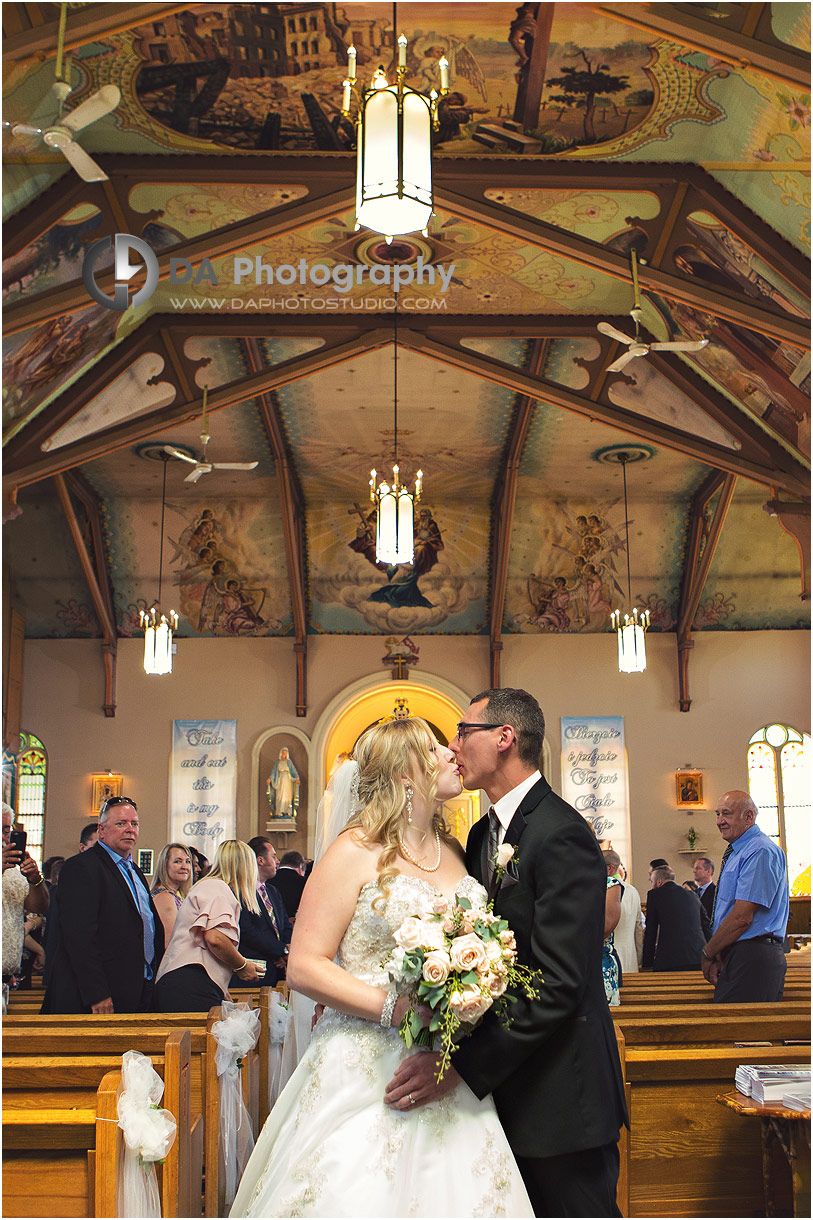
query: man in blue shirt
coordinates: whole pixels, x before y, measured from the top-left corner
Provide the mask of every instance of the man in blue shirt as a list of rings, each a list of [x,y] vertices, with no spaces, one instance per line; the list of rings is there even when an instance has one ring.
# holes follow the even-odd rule
[[[757,809],[749,793],[734,790],[723,794],[718,803],[716,813],[717,826],[727,846],[724,853],[715,896],[712,937],[703,951],[702,968],[705,978],[715,985],[714,1001],[731,1003],[776,1001],[782,999],[786,966],[783,946],[789,914],[789,891],[786,860],[783,850],[756,826]]]

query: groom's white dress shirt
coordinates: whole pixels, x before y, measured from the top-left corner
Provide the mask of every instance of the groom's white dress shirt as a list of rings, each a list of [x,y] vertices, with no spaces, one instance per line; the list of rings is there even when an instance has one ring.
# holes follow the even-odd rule
[[[521,802],[534,785],[543,777],[537,768],[533,773],[500,799],[492,806],[497,816],[500,826],[498,846],[502,844],[509,826]]]

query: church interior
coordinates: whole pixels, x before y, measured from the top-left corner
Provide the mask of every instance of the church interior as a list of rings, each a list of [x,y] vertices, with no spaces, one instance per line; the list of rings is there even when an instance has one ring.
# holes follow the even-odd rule
[[[665,856],[685,881],[696,853],[722,858],[714,811],[719,794],[758,783],[748,747],[772,724],[791,729],[810,774],[810,7],[803,3],[398,3],[339,3],[3,4],[3,647],[4,795],[25,824],[23,795],[34,790],[29,836],[42,857],[72,854],[104,791],[133,796],[140,814],[139,848],[160,852],[174,820],[173,732],[188,721],[234,724],[232,836],[272,835],[278,849],[313,854],[315,809],[333,769],[366,726],[385,716],[420,715],[448,742],[474,694],[491,687],[523,687],[537,696],[548,722],[542,771],[559,793],[567,770],[566,723],[606,718],[623,724],[619,821],[602,819],[600,795],[581,804],[599,836],[619,845],[632,883],[645,895],[649,860]],[[441,89],[432,139],[432,206],[426,229],[393,236],[356,224],[356,124],[342,103],[350,45],[365,88],[379,64],[392,82],[403,30],[407,84],[424,94]],[[396,463],[414,502],[414,551],[407,561],[379,559],[372,488]],[[170,673],[145,673],[143,617],[177,614]],[[613,610],[647,617],[645,670],[621,673]],[[631,1215],[758,1214],[662,1197],[650,1185],[633,1199]],[[809,795],[800,799],[806,845],[790,870],[799,931],[810,930]],[[296,797],[275,810],[272,773],[284,749],[297,774]],[[480,793],[466,793],[446,810],[461,840],[482,811]],[[96,116],[75,131],[59,121],[89,101]],[[145,259],[119,254],[120,233],[150,248]],[[682,801],[679,772],[701,779]]]

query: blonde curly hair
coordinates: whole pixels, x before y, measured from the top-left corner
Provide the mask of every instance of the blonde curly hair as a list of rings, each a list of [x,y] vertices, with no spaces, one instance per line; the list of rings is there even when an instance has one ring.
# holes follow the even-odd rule
[[[378,861],[378,881],[384,897],[398,871],[394,863],[398,854],[406,804],[405,778],[409,779],[429,808],[435,805],[432,824],[444,841],[454,841],[444,820],[436,797],[439,762],[434,753],[435,737],[427,722],[417,717],[382,721],[368,728],[359,738],[352,753],[358,765],[358,792],[359,810],[348,821],[344,831],[359,830],[367,842],[380,844],[383,848]]]

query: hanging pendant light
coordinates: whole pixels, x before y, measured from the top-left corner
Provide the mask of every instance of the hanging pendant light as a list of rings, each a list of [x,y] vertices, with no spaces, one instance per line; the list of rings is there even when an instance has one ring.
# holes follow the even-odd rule
[[[432,131],[438,127],[437,108],[438,93],[433,89],[428,97],[405,85],[407,38],[402,32],[397,41],[398,55],[395,84],[389,85],[383,65],[375,71],[369,88],[359,90],[357,83],[357,52],[354,46],[348,47],[348,72],[343,84],[342,115],[349,116],[352,95],[357,103],[356,125],[357,145],[356,230],[364,226],[387,237],[426,230],[433,208],[431,156]],[[444,55],[439,62],[441,97],[449,92],[449,65]],[[393,4],[393,36],[396,29],[397,6]]]
[[[164,525],[166,492],[167,462],[171,459],[164,452],[160,456],[164,464],[162,490],[160,537],[158,597],[149,611],[142,610],[140,614],[141,627],[144,631],[144,669],[147,674],[165,674],[172,672],[173,634],[178,625],[178,616],[174,610],[170,610],[167,616],[161,609]]]
[[[376,562],[390,564],[408,564],[414,561],[414,503],[421,500],[423,471],[417,470],[414,493],[401,481],[398,451],[397,310],[396,308],[394,326],[394,458],[392,482],[384,480],[377,484],[377,471],[372,469],[370,481],[370,499],[376,506]]]
[[[626,465],[632,455],[623,451],[617,451],[612,458],[621,464],[623,478],[628,587],[628,604],[632,611],[623,614],[619,608],[611,613],[612,628],[617,631],[618,645],[618,666],[620,672],[643,672],[646,668],[646,653],[645,636],[650,624],[650,613],[647,608],[639,613],[638,607],[632,606],[631,590],[629,524],[626,472]]]

